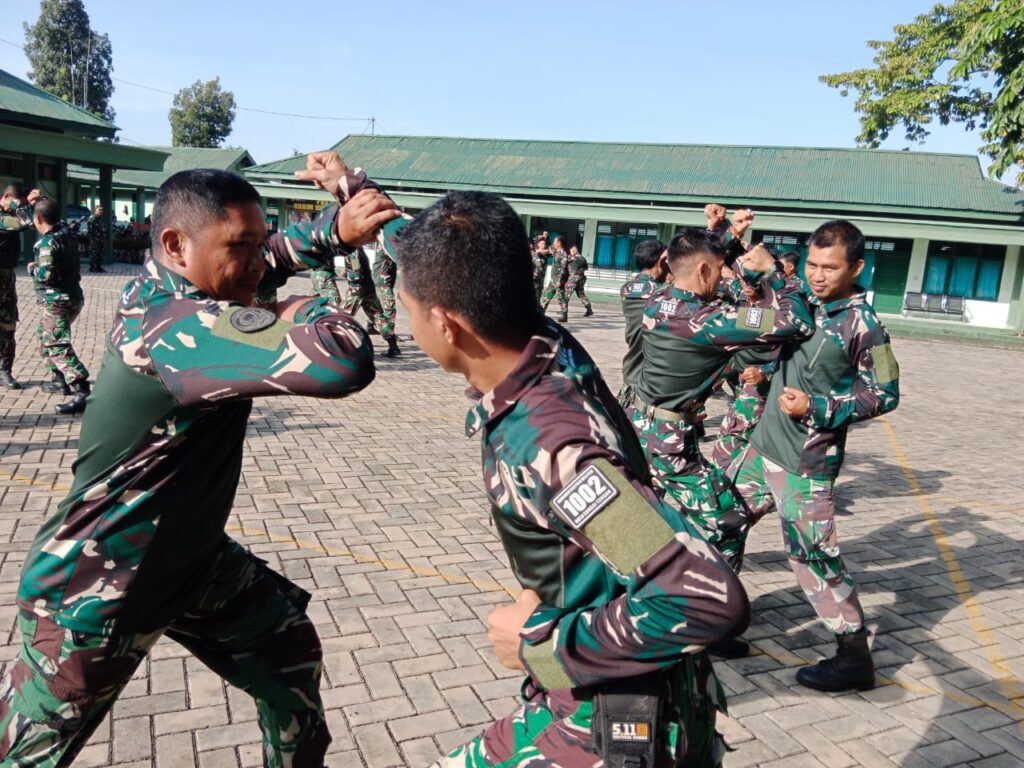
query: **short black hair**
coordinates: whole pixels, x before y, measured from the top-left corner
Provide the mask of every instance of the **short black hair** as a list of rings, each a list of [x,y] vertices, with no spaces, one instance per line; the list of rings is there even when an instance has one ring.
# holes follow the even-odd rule
[[[527,233],[519,216],[502,197],[494,193],[474,191],[452,191],[416,216],[398,235],[396,246],[403,277],[402,289],[424,304],[444,308],[460,314],[480,336],[489,341],[508,346],[516,346],[526,342],[539,327],[542,316],[535,292]]]
[[[194,169],[175,173],[160,186],[152,212],[151,245],[154,255],[163,251],[159,235],[165,228],[174,227],[179,228],[190,234],[213,220],[224,220],[228,206],[261,202],[259,194],[249,182],[234,173],[215,169]]]
[[[26,198],[27,194],[27,188],[23,185],[19,183],[9,183],[4,189],[2,195],[11,194],[16,198],[20,200]]]
[[[818,227],[811,235],[808,241],[809,246],[815,246],[821,248],[826,248],[842,244],[845,248],[847,263],[851,266],[864,259],[865,239],[861,231],[857,227],[847,220],[838,219],[826,222]]]
[[[657,263],[666,246],[660,240],[645,240],[637,245],[634,251],[634,262],[638,270],[645,270],[653,268]]]
[[[673,272],[677,271],[676,266],[696,255],[703,253],[707,253],[725,260],[725,251],[722,239],[717,233],[706,229],[685,228],[671,240],[668,249],[668,260]]]
[[[33,214],[39,218],[44,223],[51,226],[56,224],[60,219],[60,207],[56,202],[47,198],[42,198],[38,200],[33,208]]]
[[[797,251],[791,251],[784,252],[779,258],[781,261],[790,263],[798,267],[801,257]]]

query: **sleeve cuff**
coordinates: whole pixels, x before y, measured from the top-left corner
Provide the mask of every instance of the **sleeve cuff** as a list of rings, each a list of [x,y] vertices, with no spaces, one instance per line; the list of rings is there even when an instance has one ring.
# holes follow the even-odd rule
[[[359,168],[349,169],[339,181],[334,196],[342,206],[368,183],[366,173]]]
[[[820,396],[811,396],[807,411],[801,420],[802,423],[810,427],[817,428],[824,423],[827,413],[827,398]]]
[[[524,640],[521,648],[520,655],[522,661],[532,679],[540,686],[547,690],[567,689],[575,687],[574,682],[565,671],[555,653],[557,636],[557,631],[552,637],[540,643],[531,645]]]

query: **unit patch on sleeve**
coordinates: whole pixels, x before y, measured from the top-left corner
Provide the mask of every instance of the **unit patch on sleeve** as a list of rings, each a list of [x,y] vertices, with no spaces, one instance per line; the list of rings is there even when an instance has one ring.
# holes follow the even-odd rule
[[[740,309],[737,316],[738,324],[744,328],[757,330],[763,333],[768,332],[774,326],[775,318],[775,310],[760,307],[746,306]]]
[[[276,314],[266,309],[255,307],[249,307],[236,310],[230,316],[230,322],[234,328],[243,333],[254,333],[269,327],[275,323],[277,319]]]
[[[557,494],[552,501],[552,505],[574,528],[579,529],[619,495],[619,491],[595,465],[589,465]]]

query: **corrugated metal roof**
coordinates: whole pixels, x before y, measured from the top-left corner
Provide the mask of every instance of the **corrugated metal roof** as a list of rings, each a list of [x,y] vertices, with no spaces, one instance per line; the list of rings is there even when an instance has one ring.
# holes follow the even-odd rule
[[[0,122],[16,122],[27,125],[43,125],[61,128],[66,133],[91,136],[112,136],[117,129],[115,125],[44,91],[4,70],[0,70]]]
[[[179,171],[201,168],[209,168],[238,171],[252,165],[254,161],[247,150],[238,148],[206,148],[154,146],[148,148],[169,154],[162,171],[150,171],[116,170],[113,175],[113,185],[118,186],[137,187],[156,189],[170,176]],[[71,178],[89,181],[98,179],[98,172],[94,169],[77,166],[69,166],[69,174]]]
[[[509,193],[630,197],[642,199],[738,202],[892,208],[1024,216],[1024,193],[985,178],[976,156],[900,151],[752,146],[597,143],[398,136],[349,135],[334,147],[349,164],[365,167],[375,179],[405,187],[494,189]],[[305,163],[302,156],[251,167],[246,174],[254,177],[287,179]]]

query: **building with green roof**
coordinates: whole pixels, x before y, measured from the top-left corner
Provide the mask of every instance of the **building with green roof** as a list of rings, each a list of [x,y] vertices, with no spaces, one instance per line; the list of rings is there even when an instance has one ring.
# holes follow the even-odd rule
[[[452,189],[485,189],[503,194],[521,215],[531,235],[544,231],[566,235],[591,260],[594,287],[615,290],[632,266],[632,251],[637,242],[654,236],[666,242],[679,226],[706,226],[702,208],[709,202],[753,208],[756,216],[750,237],[805,256],[807,235],[826,219],[842,217],[855,222],[869,239],[864,281],[881,313],[900,314],[906,292],[964,298],[964,321],[995,328],[1024,326],[1021,296],[1024,273],[1024,193],[985,178],[977,156],[885,150],[537,141],[436,137],[348,135],[333,147],[349,165],[364,167],[407,211],[418,211]],[[302,156],[250,167],[244,174],[255,184],[280,222],[315,211],[328,196],[292,176],[305,163]]]
[[[112,179],[114,216],[126,221],[131,220],[139,224],[151,213],[156,191],[168,177],[180,171],[201,168],[211,168],[239,173],[256,163],[247,150],[240,148],[205,148],[162,146],[152,146],[147,148],[167,155],[162,170],[143,170],[121,169],[115,171]],[[78,165],[69,165],[68,174],[74,193],[74,198],[91,209],[98,203],[99,175],[96,169]]]
[[[66,204],[77,200],[69,183],[67,169],[69,162],[89,167],[96,174],[99,200],[105,203],[106,221],[109,236],[112,220],[112,178],[115,170],[129,169],[144,172],[161,171],[167,154],[153,149],[125,146],[111,141],[117,129],[115,125],[52,95],[5,71],[0,70],[0,184],[19,183],[39,188],[48,196]],[[23,240],[25,250],[31,249],[32,235],[24,235]],[[112,238],[107,236],[108,258]]]

